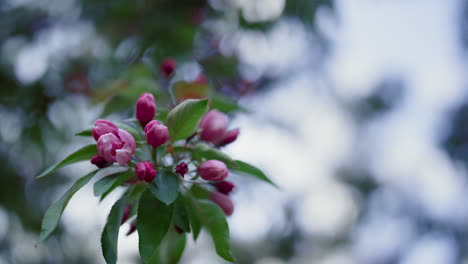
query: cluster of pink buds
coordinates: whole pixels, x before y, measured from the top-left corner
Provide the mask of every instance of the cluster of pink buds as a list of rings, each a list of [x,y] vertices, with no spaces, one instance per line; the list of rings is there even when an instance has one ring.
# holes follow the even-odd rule
[[[198,172],[201,177],[206,180],[214,182],[214,184],[218,191],[211,192],[210,199],[217,204],[222,208],[226,215],[231,216],[234,210],[234,206],[231,200],[228,195],[232,190],[234,188],[234,184],[228,181],[224,181],[228,176],[229,172],[226,166],[223,162],[216,160],[208,160],[200,165],[198,168]]]
[[[115,162],[122,166],[128,165],[134,168],[136,180],[126,182],[130,183],[143,182],[151,183],[157,176],[157,166],[150,161],[142,161],[129,163],[136,150],[136,143],[134,137],[128,132],[119,128],[113,123],[107,120],[98,119],[95,123],[92,134],[97,143],[97,147],[99,155],[94,156],[90,162],[100,168],[106,167]],[[201,178],[208,184],[214,186],[216,190],[210,193],[210,199],[215,203],[220,206],[226,215],[232,215],[234,210],[234,206],[229,196],[230,192],[234,189],[234,183],[224,180],[229,176],[229,171],[225,163],[218,160],[207,160],[199,165],[196,171]],[[149,93],[143,93],[138,99],[136,103],[136,118],[144,130],[146,142],[153,148],[157,148],[167,143],[170,139],[168,127],[163,124],[159,121],[154,119],[157,109],[155,100],[153,95]],[[200,122],[199,126],[200,130],[199,135],[200,140],[212,143],[216,147],[220,147],[235,141],[239,133],[239,129],[227,130],[228,122],[228,117],[224,114],[216,110],[211,110],[204,115]],[[175,172],[183,178],[185,177],[189,170],[189,168],[186,162],[181,162],[175,166]],[[169,74],[169,68],[174,65],[173,60],[166,60],[164,68]]]
[[[144,263],[149,263],[155,252],[162,250],[161,243],[169,243],[171,235],[165,236],[171,232],[185,243],[186,235],[191,232],[195,241],[201,229],[205,228],[211,233],[218,255],[228,261],[235,261],[230,252],[228,223],[224,217],[233,215],[234,207],[230,195],[236,186],[228,178],[231,170],[240,174],[251,175],[274,185],[260,170],[245,162],[233,159],[219,149],[235,141],[240,133],[238,128],[228,129],[229,120],[227,115],[217,110],[209,110],[210,102],[202,91],[191,94],[191,86],[206,88],[209,82],[204,73],[200,73],[197,79],[188,84],[188,90],[179,96],[177,105],[166,110],[162,104],[157,108],[154,94],[144,92],[137,100],[135,106],[135,119],[130,119],[120,122],[99,119],[95,121],[93,128],[77,133],[80,136],[92,136],[96,142],[80,149],[41,173],[38,178],[44,177],[60,167],[87,159],[98,168],[79,179],[61,199],[48,208],[43,221],[39,241],[46,239],[56,227],[64,207],[74,193],[97,175],[105,175],[94,183],[93,194],[103,199],[117,187],[124,187],[125,191],[112,207],[101,239],[103,254],[107,264],[116,263],[117,257],[117,243],[120,225],[127,223],[131,225],[127,235],[138,232],[140,255]],[[168,58],[159,65],[164,84],[171,85],[176,69],[176,60]],[[147,230],[154,230],[156,225],[158,236]],[[216,219],[215,227],[211,227],[212,219]]]

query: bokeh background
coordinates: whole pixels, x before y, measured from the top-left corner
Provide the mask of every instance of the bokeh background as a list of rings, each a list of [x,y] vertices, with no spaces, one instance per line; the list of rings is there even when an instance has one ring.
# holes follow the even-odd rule
[[[72,182],[93,167],[85,162],[64,168],[45,180],[34,180],[35,176],[47,166],[87,143],[89,139],[72,135],[88,127],[99,117],[117,120],[132,115],[134,101],[142,91],[156,91],[162,87],[159,65],[165,57],[177,59],[177,80],[195,81],[204,73],[211,88],[239,102],[249,112],[232,115],[231,127],[241,127],[239,139],[225,149],[230,155],[260,167],[280,186],[280,190],[254,180],[232,176],[238,187],[233,197],[236,207],[234,215],[229,219],[234,250],[238,263],[271,264],[293,263],[342,264],[449,264],[468,263],[468,101],[467,92],[468,2],[463,0],[179,0],[124,0],[104,1],[82,0],[2,0],[0,7],[0,264],[104,263],[100,248],[99,237],[109,211],[119,192],[100,203],[92,194],[92,184],[82,189],[71,201],[62,218],[59,229],[46,243],[35,247],[41,219],[48,205],[62,194]],[[203,234],[197,243],[190,242],[181,263],[225,263],[214,254],[209,236]],[[138,264],[137,233],[127,237],[120,231],[119,264]]]

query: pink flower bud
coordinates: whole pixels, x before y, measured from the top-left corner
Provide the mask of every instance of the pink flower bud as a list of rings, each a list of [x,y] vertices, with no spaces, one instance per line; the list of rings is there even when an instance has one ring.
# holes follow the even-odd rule
[[[222,181],[228,176],[229,172],[226,166],[223,162],[216,160],[210,160],[201,164],[198,168],[198,172],[203,179],[211,181]]]
[[[167,77],[171,76],[174,72],[176,67],[176,61],[172,58],[167,58],[161,63],[160,68],[161,72]]]
[[[136,218],[135,221],[134,219],[130,225],[130,228],[128,232],[127,231],[126,236],[128,236],[136,231],[137,229]]]
[[[102,156],[106,161],[110,163],[117,162],[122,166],[128,163],[131,157],[135,152],[136,148],[136,144],[133,136],[126,131],[121,129],[118,129],[117,137],[114,133],[109,133],[101,135],[97,143],[97,148],[100,156]]]
[[[154,168],[152,163],[148,161],[143,161],[145,162],[141,162],[136,165],[135,170],[136,175],[139,180],[149,182],[153,181],[156,176],[157,173],[155,169]]]
[[[152,94],[147,93],[143,93],[139,98],[136,103],[136,117],[139,121],[140,123],[143,127],[153,119],[156,113],[156,105],[155,100]]]
[[[169,139],[169,135],[168,128],[157,120],[153,120],[146,125],[145,129],[146,139],[148,143],[149,144],[154,148],[156,148],[162,145],[168,141]]]
[[[235,188],[235,186],[232,182],[228,181],[223,181],[215,184],[216,189],[220,192],[227,195]]]
[[[96,155],[91,158],[90,162],[95,165],[99,168],[103,168],[109,166],[110,164],[102,157],[98,155]]]
[[[184,232],[184,230],[179,227],[180,226],[174,225],[174,227],[177,233],[179,234],[183,234]]]
[[[95,123],[94,127],[92,131],[93,136],[96,141],[98,140],[100,136],[108,133],[115,134],[113,135],[118,136],[118,127],[113,123],[109,121],[101,119],[99,119],[95,121]]]
[[[131,213],[132,206],[130,204],[126,204],[124,208],[124,211],[122,217],[121,225],[125,223],[128,219]]]
[[[234,205],[231,199],[226,195],[219,192],[212,192],[210,195],[210,199],[220,207],[224,212],[227,216],[229,216],[233,214],[234,209]]]
[[[200,123],[200,127],[202,130],[200,134],[200,139],[204,141],[212,142],[214,144],[218,144],[223,138],[226,132],[228,121],[228,117],[224,114],[216,110],[211,110],[204,116]]]
[[[207,84],[208,82],[208,81],[204,73],[200,73],[197,77],[193,82],[197,84]]]
[[[188,167],[186,163],[184,162],[182,162],[178,164],[175,169],[175,172],[180,174],[183,178],[184,176],[187,172],[188,171]]]
[[[228,144],[231,143],[236,140],[238,136],[240,131],[239,128],[235,128],[237,129],[230,130],[225,133],[221,141],[218,145],[219,146],[223,146]]]

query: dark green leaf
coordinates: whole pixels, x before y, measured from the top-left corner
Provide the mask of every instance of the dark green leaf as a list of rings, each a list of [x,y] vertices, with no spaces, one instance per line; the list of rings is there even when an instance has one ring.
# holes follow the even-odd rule
[[[212,102],[211,108],[213,109],[217,109],[222,112],[227,113],[234,111],[238,111],[246,113],[247,113],[251,112],[245,108],[240,106],[235,101],[225,96],[217,95],[211,97],[211,104]]]
[[[185,196],[182,196],[184,201],[185,206],[188,216],[191,228],[194,241],[196,241],[198,237],[201,230],[201,223],[199,211],[197,208],[199,209],[197,202],[189,197]]]
[[[128,195],[128,201],[131,202],[136,201],[134,200],[139,200],[143,192],[147,189],[147,185],[145,184],[140,183],[140,184],[137,183],[131,187]]]
[[[75,134],[75,135],[79,136],[90,137],[94,136],[92,134],[92,128],[87,128],[89,129],[86,129],[82,131]]]
[[[117,260],[117,251],[118,237],[125,206],[126,202],[126,196],[122,196],[113,206],[107,219],[107,222],[105,226],[101,236],[101,240],[102,252],[107,264],[115,264]]]
[[[207,229],[211,235],[214,243],[217,254],[224,259],[233,263],[234,259],[231,253],[229,227],[225,217],[225,215],[221,208],[217,205],[209,201],[200,200],[198,203],[201,209],[201,217],[203,224]]]
[[[133,172],[129,171],[125,171],[117,172],[114,174],[105,177],[96,182],[93,187],[94,194],[95,196],[99,196],[108,191],[113,187],[115,187],[114,188],[118,186],[131,176]]]
[[[174,173],[170,171],[166,170],[160,170],[157,175],[153,182],[149,184],[151,192],[161,201],[167,204],[170,204],[175,201],[178,195],[179,191],[179,183],[177,178],[178,176]]]
[[[140,199],[137,218],[137,228],[139,236],[139,249],[140,255],[144,263],[147,263],[153,255],[166,234],[170,226],[173,212],[173,206],[164,204],[154,197],[154,195],[148,190],[142,194]]]
[[[182,256],[185,248],[186,242],[186,237],[185,233],[183,234],[179,234],[172,229],[167,233],[167,234],[162,243],[160,247],[159,252],[161,263],[170,264],[177,264]]]
[[[200,186],[200,185],[195,184],[191,186],[190,190],[194,197],[198,199],[208,199],[210,195],[210,191],[205,188]]]
[[[190,225],[188,215],[185,204],[184,203],[184,199],[180,195],[175,202],[174,204],[174,208],[173,223],[185,232],[190,232]]]
[[[235,160],[239,167],[234,171],[240,172],[238,173],[250,175],[268,183],[278,188],[279,188],[276,184],[269,179],[261,170],[252,165],[242,161],[238,160]]]
[[[62,161],[51,166],[42,173],[41,174],[37,176],[37,178],[41,178],[46,176],[56,170],[64,166],[78,162],[91,159],[93,156],[97,154],[97,149],[95,144],[93,144],[84,147],[71,154],[68,156],[63,160]]]
[[[61,216],[63,212],[69,201],[76,192],[89,182],[92,177],[96,174],[97,170],[84,176],[74,183],[72,187],[57,201],[52,204],[45,213],[42,223],[40,235],[38,241],[39,244],[46,239],[53,232],[57,226]]]
[[[198,100],[191,99],[187,99],[178,105],[169,112],[167,118],[167,124],[169,131],[170,137],[173,142],[178,140],[187,138],[196,132],[199,123],[202,117],[207,113],[208,109],[208,99]]]
[[[167,116],[169,112],[170,111],[166,109],[162,109],[158,107],[156,114],[156,119],[162,122],[162,123],[166,123]]]
[[[219,150],[216,149],[211,147],[207,144],[203,143],[198,143],[200,144],[196,144],[193,150],[193,156],[195,159],[199,159],[203,158],[207,160],[218,160],[224,162],[228,167],[233,168],[237,168],[238,166],[236,162],[228,155]]]

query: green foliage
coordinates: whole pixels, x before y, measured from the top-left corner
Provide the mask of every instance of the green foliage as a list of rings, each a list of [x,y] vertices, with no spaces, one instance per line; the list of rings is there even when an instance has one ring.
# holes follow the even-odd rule
[[[90,137],[94,136],[92,134],[92,128],[87,128],[89,129],[86,129],[75,134],[77,136]]]
[[[238,163],[238,168],[234,169],[234,171],[243,174],[249,175],[268,183],[278,188],[278,186],[273,182],[259,169],[252,165],[242,161],[238,160],[236,160],[237,165]]]
[[[172,88],[173,89],[173,93],[176,99],[181,100],[181,99],[194,98],[202,98],[207,97],[210,91],[210,87],[206,84],[203,84],[183,81],[179,81],[174,84]]]
[[[187,210],[186,205],[185,206],[183,197],[180,194],[174,204],[174,206],[173,223],[185,232],[189,233],[191,231],[190,226],[190,224]]]
[[[196,132],[199,123],[202,118],[208,111],[208,99],[199,100],[191,99],[187,99],[177,106],[170,111],[167,117],[167,124],[169,131],[170,136],[172,143],[178,140],[187,138]]]
[[[238,168],[238,166],[236,162],[228,155],[221,151],[217,149],[212,147],[205,143],[199,143],[197,144],[196,144],[193,150],[193,158],[198,159],[196,160],[201,160],[202,158],[208,160],[218,160],[224,162],[228,167],[233,168]]]
[[[48,175],[54,171],[64,166],[72,164],[78,162],[91,159],[93,156],[97,154],[97,150],[96,145],[92,144],[84,147],[71,154],[68,156],[63,160],[62,161],[51,166],[35,178],[42,178]]]
[[[178,176],[174,173],[170,171],[166,170],[160,170],[157,175],[155,179],[150,183],[150,189],[153,194],[157,198],[162,202],[168,205],[174,202],[178,196],[179,192],[179,182],[177,178]]]
[[[238,112],[249,113],[250,111],[241,106],[235,101],[225,96],[218,94],[216,94],[211,97],[211,108],[216,109],[217,109],[222,112],[227,113],[238,111]]]
[[[188,216],[192,232],[193,238],[196,241],[200,233],[202,225],[201,222],[199,213],[196,208],[197,207],[196,200],[194,200],[187,196],[183,196],[183,199]]]
[[[139,249],[140,255],[144,263],[148,263],[166,234],[167,233],[171,223],[173,209],[173,205],[167,205],[155,198],[155,196],[148,190],[142,194],[140,199],[137,218],[137,228],[139,236]]]
[[[166,264],[173,264],[178,263],[182,256],[186,245],[186,234],[179,234],[172,228],[166,235],[159,248],[159,252],[158,259],[155,263]]]
[[[76,192],[89,182],[92,177],[96,174],[97,170],[84,176],[74,183],[70,189],[57,201],[50,206],[46,212],[43,219],[41,229],[40,235],[37,243],[41,243],[43,241],[54,231],[57,226],[63,212],[69,201]]]
[[[109,192],[109,190],[113,190],[131,176],[133,173],[130,169],[130,171],[126,170],[126,171],[116,173],[105,177],[96,182],[93,187],[93,191],[95,196],[99,196],[105,193]]]
[[[198,201],[201,217],[203,222],[203,226],[208,230],[211,236],[214,243],[217,254],[224,259],[231,262],[235,262],[231,252],[229,227],[225,217],[225,215],[221,208],[217,205],[209,201]]]
[[[123,196],[114,204],[107,219],[107,222],[105,226],[101,236],[101,240],[102,252],[107,264],[115,264],[117,261],[117,248],[119,231],[126,202],[126,196]]]

